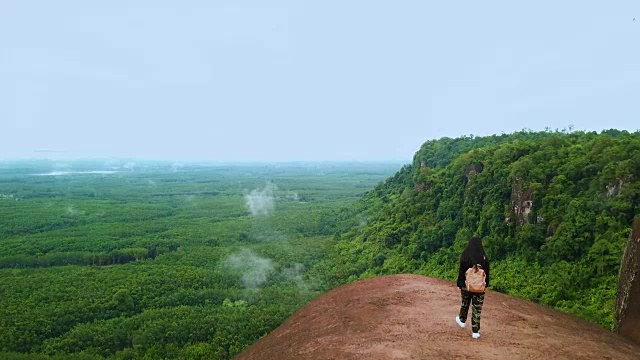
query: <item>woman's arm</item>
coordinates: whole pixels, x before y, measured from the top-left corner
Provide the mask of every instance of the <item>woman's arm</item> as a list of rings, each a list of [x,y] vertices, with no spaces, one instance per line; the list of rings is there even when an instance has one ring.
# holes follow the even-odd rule
[[[460,288],[465,288],[465,275],[466,271],[468,268],[465,263],[461,257],[459,265],[459,273],[457,281],[457,286]]]
[[[489,287],[490,285],[490,264],[488,260],[486,258],[485,260],[486,266],[485,270],[486,280],[486,287]]]

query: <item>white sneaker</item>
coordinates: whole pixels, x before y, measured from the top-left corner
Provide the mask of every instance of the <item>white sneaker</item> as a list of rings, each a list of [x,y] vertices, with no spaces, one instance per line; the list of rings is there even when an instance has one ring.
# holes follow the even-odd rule
[[[465,327],[466,324],[460,320],[459,316],[456,316],[456,321],[458,325],[462,328],[466,328]]]
[[[473,333],[472,336],[474,339],[478,339],[480,336],[480,334],[478,333]]]

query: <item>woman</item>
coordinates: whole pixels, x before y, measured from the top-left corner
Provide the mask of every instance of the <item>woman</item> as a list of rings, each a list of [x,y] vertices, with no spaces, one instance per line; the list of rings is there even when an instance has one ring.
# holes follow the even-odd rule
[[[484,271],[486,276],[486,287],[489,287],[490,282],[489,269],[489,262],[486,257],[485,252],[480,239],[476,237],[472,237],[461,255],[460,262],[459,273],[457,281],[457,285],[461,290],[462,303],[459,314],[456,318],[456,321],[460,327],[464,328],[466,320],[468,315],[469,305],[472,304],[472,322],[473,338],[480,338],[480,320],[484,297],[484,292],[480,293],[474,293],[467,291],[465,283],[465,277],[466,271],[476,265],[480,265]]]

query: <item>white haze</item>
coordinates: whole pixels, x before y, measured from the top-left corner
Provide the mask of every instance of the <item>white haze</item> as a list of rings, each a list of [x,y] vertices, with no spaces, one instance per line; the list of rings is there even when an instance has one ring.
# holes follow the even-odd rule
[[[61,176],[65,175],[82,174],[101,174],[105,175],[117,173],[117,171],[111,170],[94,170],[92,171],[53,171],[46,173],[37,173],[31,174],[29,175],[38,176]]]
[[[287,280],[294,282],[298,287],[306,291],[308,290],[308,285],[304,282],[303,277],[306,269],[304,265],[300,263],[295,263],[288,267],[282,269],[281,273],[283,277]]]
[[[271,259],[259,256],[249,249],[244,249],[239,252],[228,256],[222,263],[223,267],[241,275],[241,280],[244,287],[250,289],[256,289],[262,286],[267,280],[269,276],[274,270],[274,265]]]
[[[293,200],[291,201],[296,201],[296,202],[300,200],[298,193],[294,191],[288,191],[287,195],[288,199]]]
[[[263,224],[254,224],[251,236],[255,241],[262,242],[284,242],[288,240],[287,235],[280,231],[271,229]]]
[[[245,196],[245,202],[247,207],[252,215],[266,215],[274,209],[275,205],[275,199],[273,193],[278,187],[273,183],[268,183],[263,190],[256,189],[252,190],[249,194]]]
[[[76,210],[73,205],[66,207],[66,214],[70,216],[84,215],[85,213],[84,211],[80,210]]]
[[[181,170],[184,166],[184,164],[178,162],[171,164],[171,169],[173,172],[177,172]]]

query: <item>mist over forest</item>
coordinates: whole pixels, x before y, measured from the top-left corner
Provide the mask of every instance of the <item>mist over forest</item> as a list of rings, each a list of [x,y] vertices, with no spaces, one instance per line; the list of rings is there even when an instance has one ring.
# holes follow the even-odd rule
[[[416,273],[455,281],[459,253],[470,236],[480,236],[492,263],[492,289],[560,309],[611,330],[614,324],[616,287],[623,249],[633,221],[640,211],[640,134],[616,130],[600,132],[563,131],[525,132],[479,137],[444,138],[425,142],[410,163],[294,163],[237,165],[184,164],[128,161],[120,164],[91,161],[60,164],[48,161],[3,163],[0,169],[0,237],[0,286],[2,297],[0,349],[4,358],[229,358],[274,329],[297,309],[323,293],[345,283],[387,274]]]
[[[339,213],[397,170],[402,163],[325,163],[227,164],[158,162],[110,159],[73,161],[16,161],[0,163],[0,287],[2,294],[0,312],[0,357],[9,359],[189,358],[228,358],[281,324],[293,311],[322,292],[324,285],[321,279],[308,276],[311,268],[325,255],[339,226]]]
[[[628,0],[613,3],[576,1],[492,2],[257,1],[204,1],[170,2],[154,0],[62,1],[3,1],[0,10],[0,358],[17,360],[164,359],[230,359],[273,331],[302,306],[341,285],[387,274],[418,274],[455,281],[460,253],[471,236],[481,237],[492,266],[492,290],[551,307],[609,330],[616,328],[616,288],[624,249],[640,211],[640,128],[637,117],[640,94],[640,2]]]

